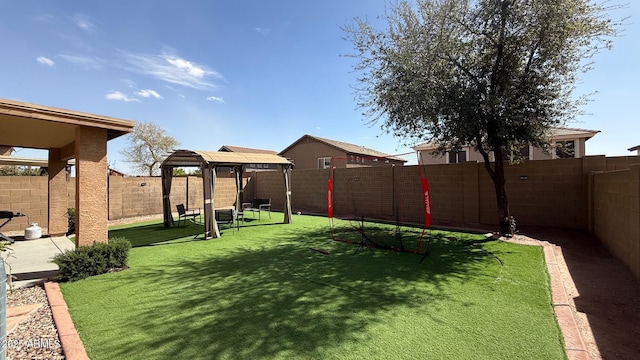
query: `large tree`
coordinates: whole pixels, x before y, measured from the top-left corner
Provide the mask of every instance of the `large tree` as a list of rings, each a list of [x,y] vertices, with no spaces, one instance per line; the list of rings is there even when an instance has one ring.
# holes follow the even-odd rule
[[[511,234],[514,221],[510,214],[505,186],[504,162],[525,143],[548,150],[550,146],[549,129],[574,119],[586,97],[576,97],[573,93],[578,74],[591,68],[589,59],[601,49],[610,47],[618,24],[611,21],[606,13],[612,8],[585,0],[418,0],[414,2],[402,0],[393,5],[381,19],[388,25],[380,31],[368,21],[357,18],[343,28],[347,39],[353,43],[356,51],[352,56],[359,60],[354,67],[360,74],[356,88],[356,100],[372,123],[380,124],[382,129],[410,142],[431,141],[438,145],[436,153],[443,154],[469,144],[482,155],[485,167],[494,184],[501,234]]]
[[[125,157],[126,161],[132,163],[135,170],[143,174],[147,174],[150,176],[159,175],[160,170],[159,166],[169,153],[179,144],[176,139],[166,134],[166,131],[154,123],[136,123],[132,132],[128,135],[128,148],[119,152]]]

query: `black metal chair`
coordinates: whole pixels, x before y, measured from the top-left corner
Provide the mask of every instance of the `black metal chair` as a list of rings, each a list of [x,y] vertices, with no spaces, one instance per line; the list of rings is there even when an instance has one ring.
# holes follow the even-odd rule
[[[178,226],[180,226],[181,219],[186,226],[186,222],[187,218],[193,218],[194,223],[197,216],[201,222],[201,214],[199,209],[187,210],[184,205],[185,204],[177,204],[176,207],[177,207],[178,215]]]
[[[218,225],[225,224],[229,225],[231,228],[233,234],[235,231],[234,227],[235,217],[236,219],[234,212],[236,211],[233,209],[218,209],[220,210],[215,210],[215,219]]]
[[[0,210],[0,220],[4,220],[4,222],[0,225],[0,229],[11,221],[15,217],[20,217],[25,216],[25,215],[19,212],[15,212],[6,210]],[[12,244],[14,243],[14,239],[1,233],[0,234],[0,239],[7,241]]]

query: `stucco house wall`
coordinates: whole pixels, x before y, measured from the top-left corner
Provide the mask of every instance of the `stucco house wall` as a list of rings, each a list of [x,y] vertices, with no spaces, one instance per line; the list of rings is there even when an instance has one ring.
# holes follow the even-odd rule
[[[294,163],[295,169],[318,169],[318,159],[325,157],[346,157],[347,153],[322,143],[309,139],[303,139],[303,140],[286,151],[279,154],[290,160]]]
[[[563,141],[574,141],[574,158],[581,158],[586,156],[586,141],[599,131],[591,130],[562,128],[557,130],[557,134],[552,137],[552,145]],[[429,141],[412,147],[418,154],[422,165],[449,164],[449,152],[445,155],[433,155],[432,152],[437,146]],[[541,149],[529,145],[529,156],[528,160],[543,160],[556,159],[560,158],[554,148],[550,153],[546,153]],[[466,160],[462,162],[480,162],[484,161],[481,154],[473,149],[471,146],[465,146],[460,150],[466,152]],[[493,161],[492,153],[489,158]]]

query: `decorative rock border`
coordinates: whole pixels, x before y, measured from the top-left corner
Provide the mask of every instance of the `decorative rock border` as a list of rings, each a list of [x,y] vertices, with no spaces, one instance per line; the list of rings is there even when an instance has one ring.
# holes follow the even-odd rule
[[[82,342],[76,330],[68,310],[68,308],[60,290],[58,282],[45,282],[44,286],[53,317],[58,333],[63,351],[66,359],[71,360],[88,360],[89,358]]]

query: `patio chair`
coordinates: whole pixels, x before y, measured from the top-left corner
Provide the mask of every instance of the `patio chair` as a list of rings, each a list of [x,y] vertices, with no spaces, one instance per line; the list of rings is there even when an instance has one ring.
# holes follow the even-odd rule
[[[259,220],[261,219],[261,211],[268,211],[269,218],[271,218],[271,198],[256,198],[250,203],[243,203],[242,206],[243,211],[251,211],[255,219],[255,214],[257,211]]]
[[[236,218],[234,212],[236,211],[233,209],[221,209],[219,210],[215,210],[215,219],[218,225],[226,224],[229,225],[232,230],[232,233],[235,233],[234,224]]]
[[[201,222],[201,216],[200,209],[187,210],[184,205],[185,204],[177,204],[176,207],[177,207],[178,215],[178,226],[180,226],[180,221],[182,220],[185,226],[187,218],[193,218],[194,223],[197,216]]]

